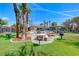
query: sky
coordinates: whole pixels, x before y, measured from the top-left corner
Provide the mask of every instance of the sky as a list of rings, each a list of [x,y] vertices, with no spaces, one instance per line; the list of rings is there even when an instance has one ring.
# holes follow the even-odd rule
[[[46,21],[57,22],[60,26],[65,20],[70,19],[76,16],[79,16],[79,3],[28,3],[27,6],[32,10],[30,14],[29,13],[29,18],[32,22],[32,23],[36,25],[36,24],[40,24],[41,23],[45,20]],[[11,25],[16,23],[16,19],[13,7],[13,4],[11,3],[0,3],[0,18],[1,18],[8,21],[8,25]]]

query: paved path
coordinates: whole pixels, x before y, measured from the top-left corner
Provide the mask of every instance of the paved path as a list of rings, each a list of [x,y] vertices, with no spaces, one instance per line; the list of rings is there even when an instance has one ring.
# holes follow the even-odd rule
[[[53,39],[60,37],[58,35],[54,35],[56,36],[48,37],[47,41],[40,41],[40,44],[46,44],[51,43],[55,40]],[[39,41],[34,39],[37,37],[37,33],[32,33],[34,32],[30,33],[31,37],[32,37],[31,41],[33,42],[31,43],[39,44]],[[10,42],[13,42],[11,38]]]
[[[40,41],[40,44],[46,44],[51,43],[55,40],[53,39],[60,37],[57,35],[55,36],[50,37],[46,40],[48,41]],[[34,39],[36,38],[36,34],[33,34],[32,37],[32,42],[36,44],[39,44],[39,41]]]

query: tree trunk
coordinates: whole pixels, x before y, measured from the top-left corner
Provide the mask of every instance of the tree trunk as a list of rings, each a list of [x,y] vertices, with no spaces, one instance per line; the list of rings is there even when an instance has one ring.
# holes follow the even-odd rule
[[[16,21],[16,38],[19,38],[20,26],[20,18],[19,20],[20,16],[19,18],[19,12],[17,8],[16,3],[13,3],[14,11],[15,11]]]
[[[22,3],[23,9],[23,23],[24,27],[23,31],[24,33],[28,32],[28,23],[27,25],[28,21],[28,12],[26,10],[26,3]]]
[[[20,28],[20,22],[19,17],[19,13],[16,14],[16,20],[17,18],[16,23],[17,27],[16,25],[17,29],[17,32],[16,30],[17,34],[16,38],[19,38]]]

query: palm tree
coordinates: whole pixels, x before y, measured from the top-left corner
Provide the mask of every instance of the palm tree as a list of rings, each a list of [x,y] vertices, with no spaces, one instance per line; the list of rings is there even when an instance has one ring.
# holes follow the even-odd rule
[[[44,20],[43,22],[44,26],[44,30],[48,28],[48,22]]]
[[[17,8],[16,3],[13,3],[14,10],[16,18],[16,38],[19,38],[19,34],[20,28],[20,18],[19,20],[20,16],[19,18],[19,12]]]
[[[51,25],[55,27],[57,26],[57,22],[52,22],[52,24]]]
[[[51,25],[51,26],[54,31],[55,29],[57,33],[57,24],[58,26],[57,22],[52,22]]]
[[[24,28],[23,32],[26,33],[28,30],[28,26],[27,22],[28,18],[27,20],[28,16],[28,13],[26,9],[26,3],[22,3],[23,11],[23,22]]]
[[[26,8],[26,3],[25,6],[21,5],[20,3],[19,8],[20,13],[21,21],[23,20],[23,23],[22,23],[24,27],[23,30],[24,34],[25,33],[27,29],[28,32],[28,24],[27,26],[28,22],[28,14],[32,13],[31,12],[31,9],[27,7]],[[24,14],[26,14],[25,17],[24,19]],[[24,8],[25,8],[25,9],[24,10]]]

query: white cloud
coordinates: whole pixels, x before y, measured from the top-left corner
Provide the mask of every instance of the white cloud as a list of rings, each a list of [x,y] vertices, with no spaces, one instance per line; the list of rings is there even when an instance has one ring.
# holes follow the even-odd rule
[[[8,20],[10,18],[6,17],[2,17],[3,20]]]
[[[33,3],[32,4],[32,5],[38,8],[42,8],[40,5]]]
[[[41,7],[40,5],[32,3],[34,4],[31,4],[37,8],[33,8],[33,9],[38,10],[46,11],[51,13],[55,13],[61,15],[72,17],[74,15],[67,14],[63,12],[55,11],[47,9]]]
[[[74,10],[64,11],[62,12],[75,12],[79,11],[79,9]]]

